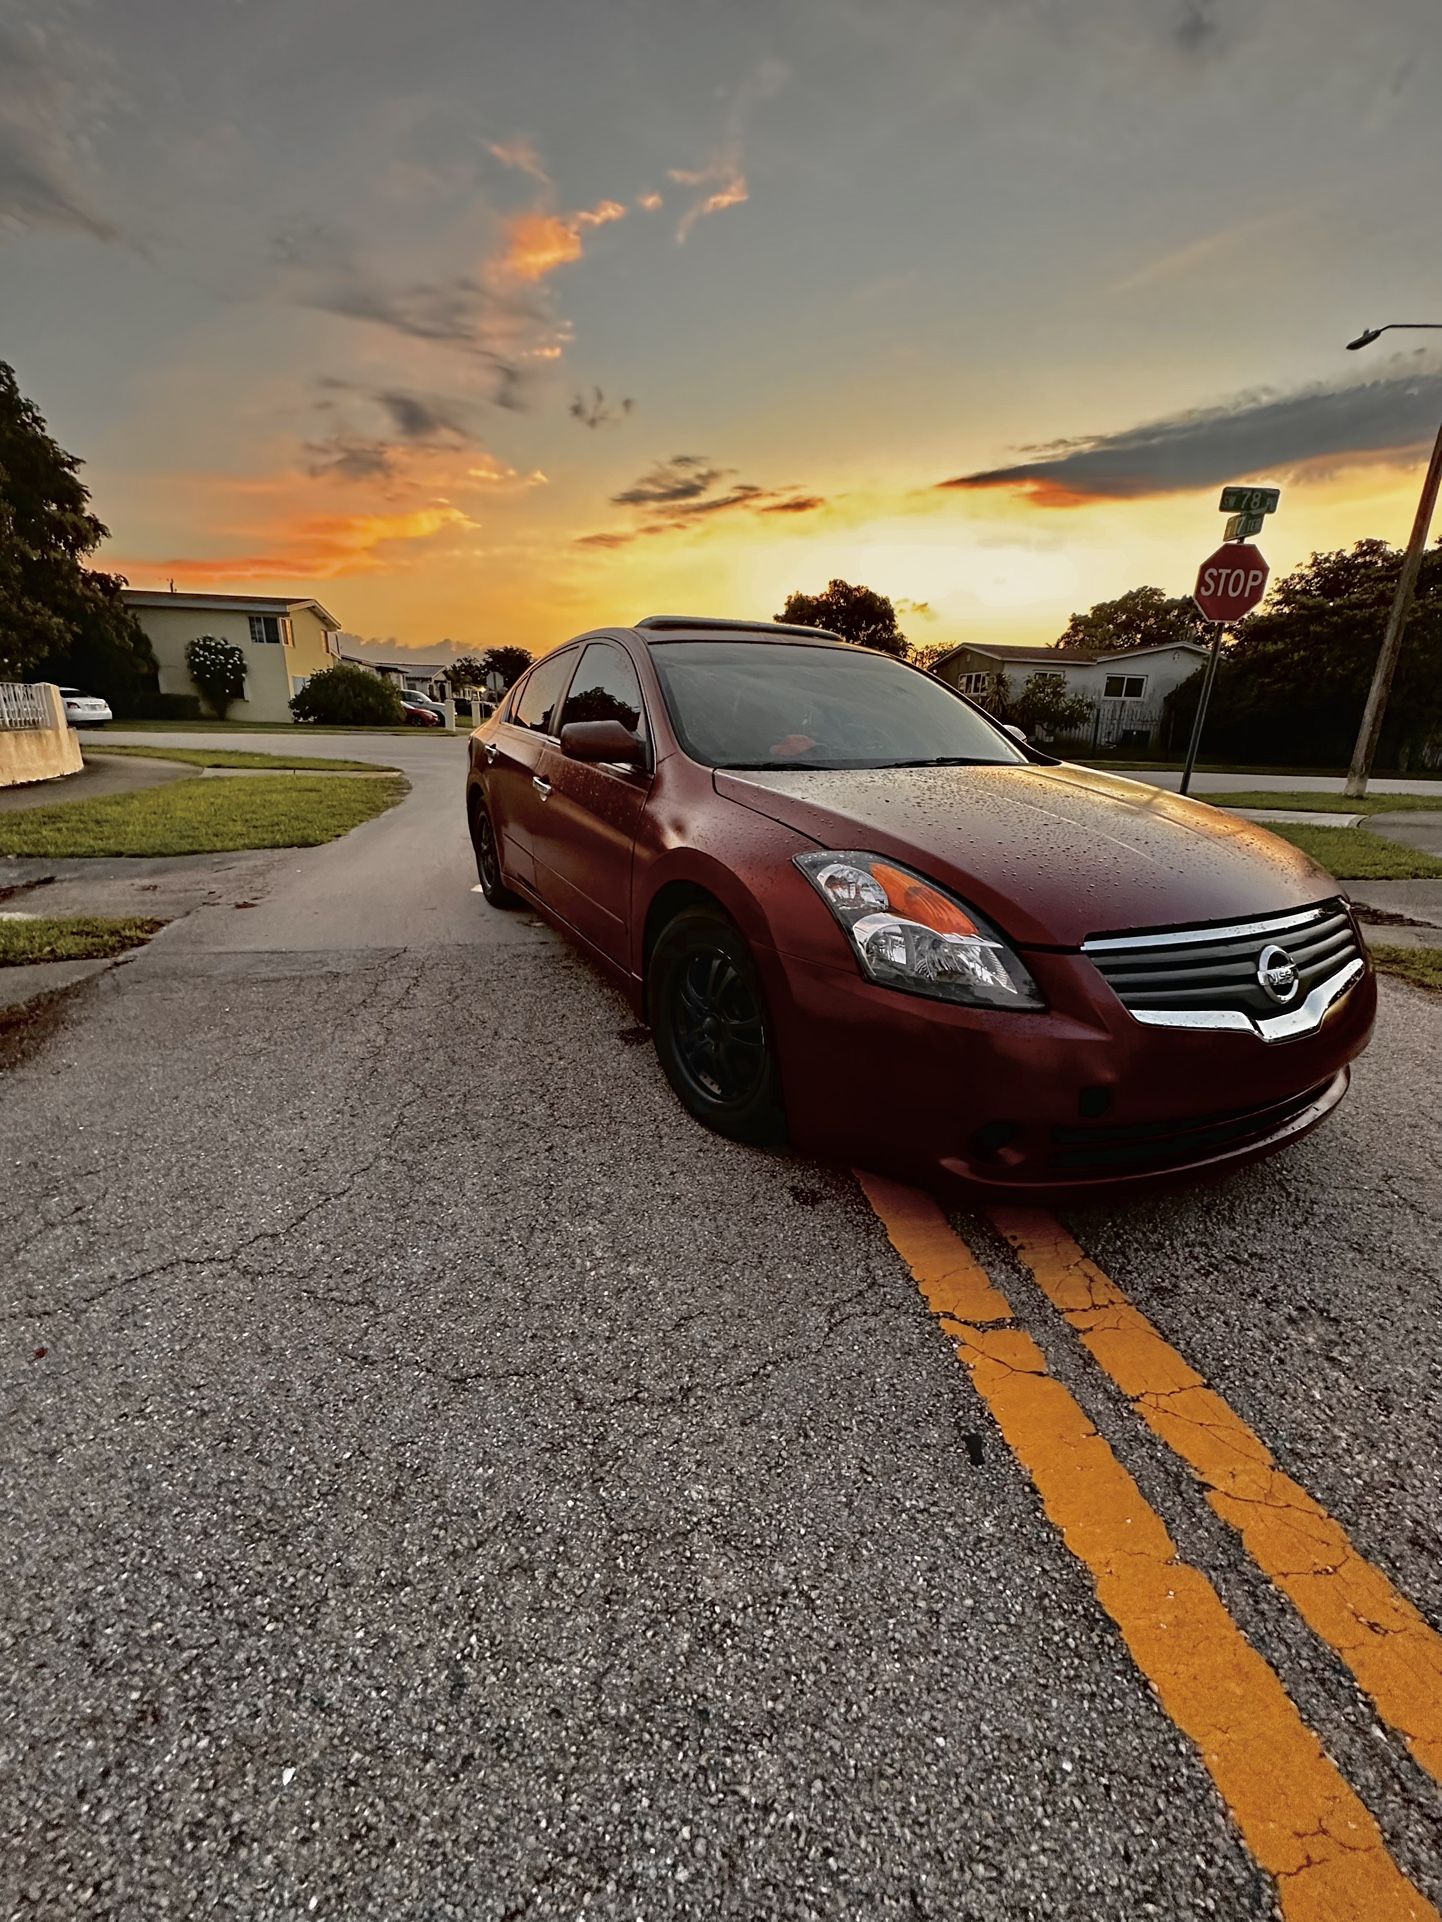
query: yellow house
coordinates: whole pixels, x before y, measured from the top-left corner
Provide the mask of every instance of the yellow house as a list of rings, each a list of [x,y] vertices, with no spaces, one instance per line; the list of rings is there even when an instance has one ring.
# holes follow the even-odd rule
[[[339,657],[340,623],[314,598],[139,590],[126,588],[121,596],[149,637],[159,667],[158,686],[161,693],[192,695],[199,694],[186,669],[187,643],[202,636],[212,636],[238,645],[245,656],[245,698],[231,705],[227,718],[237,722],[291,721],[289,701],[311,676],[334,664]]]

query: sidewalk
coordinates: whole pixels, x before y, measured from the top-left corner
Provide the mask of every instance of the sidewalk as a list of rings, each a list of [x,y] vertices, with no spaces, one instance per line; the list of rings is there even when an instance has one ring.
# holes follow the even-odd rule
[[[0,789],[0,812],[13,812],[132,792],[188,777],[193,778],[199,770],[181,763],[122,756],[88,759],[80,772],[53,780]]]

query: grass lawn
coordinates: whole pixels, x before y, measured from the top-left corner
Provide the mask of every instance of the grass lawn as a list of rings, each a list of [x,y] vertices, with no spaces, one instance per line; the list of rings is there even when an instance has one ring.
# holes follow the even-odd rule
[[[1442,860],[1390,841],[1363,829],[1286,823],[1268,824],[1268,831],[1298,847],[1340,879],[1409,879],[1442,877]]]
[[[396,804],[408,789],[400,776],[378,779],[277,774],[252,780],[182,780],[128,794],[56,804],[0,815],[0,855],[56,857],[159,856],[262,848],[312,846],[334,839]]]
[[[1442,788],[1437,793],[1420,796],[1377,794],[1354,799],[1338,794],[1297,791],[1276,792],[1248,791],[1195,794],[1191,797],[1220,807],[1356,814],[1362,815],[1389,812],[1432,811],[1442,809]]]
[[[221,748],[192,748],[161,744],[139,746],[122,744],[98,747],[85,742],[84,757],[128,756],[160,759],[202,767],[218,767],[339,772],[395,772],[370,762],[344,758],[314,757],[286,753],[277,754]]]
[[[1406,947],[1393,944],[1373,945],[1369,943],[1377,969],[1422,988],[1442,993],[1442,948]]]
[[[0,968],[74,959],[105,958],[142,944],[166,923],[156,919],[83,916],[24,919],[0,918]]]

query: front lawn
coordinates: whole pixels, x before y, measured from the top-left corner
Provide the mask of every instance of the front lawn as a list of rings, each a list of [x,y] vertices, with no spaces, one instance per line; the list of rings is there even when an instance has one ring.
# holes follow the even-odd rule
[[[1268,809],[1365,815],[1386,812],[1430,811],[1442,809],[1442,792],[1422,796],[1410,795],[1370,794],[1359,798],[1350,798],[1340,794],[1299,791],[1274,792],[1241,791],[1221,793],[1197,793],[1189,797],[1216,806],[1233,809]]]
[[[278,774],[257,779],[183,780],[127,794],[56,804],[0,815],[0,855],[52,857],[163,856],[263,848],[313,846],[332,840],[396,804],[409,789],[401,777],[371,778]]]
[[[1329,870],[1336,878],[1380,880],[1431,878],[1442,877],[1442,860],[1392,841],[1363,829],[1288,823],[1266,823],[1267,831],[1293,844]]]
[[[76,959],[107,958],[143,943],[166,924],[160,919],[81,916],[73,917],[0,918],[0,968]]]
[[[1374,962],[1378,970],[1397,977],[1417,987],[1442,993],[1442,947],[1410,947],[1393,944],[1373,945],[1369,943]]]
[[[290,769],[302,772],[395,772],[390,768],[361,760],[284,753],[278,754],[222,748],[196,748],[157,744],[135,745],[119,744],[97,747],[87,741],[84,745],[84,758],[118,756],[158,759],[196,766],[259,769]]]

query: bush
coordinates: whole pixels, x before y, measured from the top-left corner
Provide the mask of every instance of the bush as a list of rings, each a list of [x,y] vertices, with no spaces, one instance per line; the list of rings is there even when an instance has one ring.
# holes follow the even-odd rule
[[[245,698],[245,656],[240,647],[210,634],[190,640],[186,648],[186,667],[191,679],[219,719],[224,720],[232,702]]]
[[[400,726],[405,718],[399,697],[393,685],[363,668],[346,663],[340,663],[311,677],[289,705],[297,721],[336,726]]]

